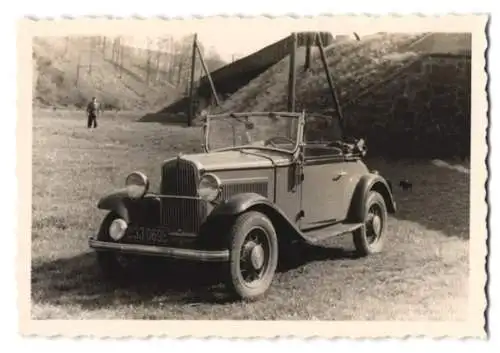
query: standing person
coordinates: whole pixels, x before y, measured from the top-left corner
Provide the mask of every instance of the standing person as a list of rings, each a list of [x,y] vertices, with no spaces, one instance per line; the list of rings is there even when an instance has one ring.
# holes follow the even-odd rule
[[[97,126],[97,115],[100,110],[100,103],[98,103],[96,97],[92,97],[92,101],[87,105],[88,124],[88,128],[92,128],[90,127],[96,128]]]

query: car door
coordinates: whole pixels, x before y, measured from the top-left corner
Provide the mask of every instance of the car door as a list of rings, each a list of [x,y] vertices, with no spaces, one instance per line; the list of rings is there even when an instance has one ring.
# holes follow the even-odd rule
[[[330,116],[310,115],[306,117],[303,138],[303,179],[301,187],[301,206],[303,213],[300,227],[304,229],[317,227],[341,221],[346,217],[346,206],[349,201],[344,191],[350,177],[343,151],[331,144],[342,139],[338,122]]]
[[[348,178],[348,171],[346,170],[343,155],[322,146],[316,146],[306,145],[304,151],[303,176],[301,188],[301,194],[303,216],[300,225],[301,229],[315,228],[342,221],[345,217],[346,201],[346,196],[344,192]]]

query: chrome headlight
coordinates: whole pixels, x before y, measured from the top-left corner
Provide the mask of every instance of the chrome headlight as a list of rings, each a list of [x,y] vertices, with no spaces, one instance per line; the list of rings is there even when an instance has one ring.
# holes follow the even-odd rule
[[[113,221],[109,228],[109,235],[113,240],[117,241],[121,239],[123,237],[128,226],[125,220],[118,218],[114,220]]]
[[[221,189],[221,183],[219,178],[215,175],[210,173],[202,176],[198,188],[198,193],[201,198],[207,201],[213,201],[219,196]]]
[[[139,172],[133,172],[127,176],[125,184],[126,184],[127,193],[130,198],[140,198],[144,196],[149,188],[149,181],[147,177],[143,173]]]

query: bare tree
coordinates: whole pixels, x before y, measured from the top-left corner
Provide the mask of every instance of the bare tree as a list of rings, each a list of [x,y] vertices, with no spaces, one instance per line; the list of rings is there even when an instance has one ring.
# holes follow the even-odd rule
[[[120,39],[120,44],[118,48],[118,56],[119,74],[119,78],[122,78],[123,74],[124,65],[123,61],[124,57],[124,45],[121,44],[121,40]]]
[[[67,36],[65,38],[65,47],[63,56],[66,57],[67,53],[68,53],[70,38],[71,37]]]
[[[79,52],[78,58],[76,70],[76,77],[75,86],[79,87],[78,86],[79,82],[79,78],[81,62],[81,55]]]
[[[161,40],[159,39],[158,38],[156,47],[155,64],[156,64],[155,71],[155,80],[153,80],[157,83],[159,81],[160,77],[160,70],[161,52]]]
[[[226,63],[221,57],[214,47],[210,47],[208,51],[204,54],[205,62],[207,66],[209,72],[215,71],[216,70],[225,65],[226,65]],[[233,61],[235,60],[235,56],[233,53]]]
[[[149,36],[147,39],[147,51],[146,70],[146,82],[149,86],[151,74],[152,54],[151,46],[152,42],[151,38]]]
[[[158,54],[157,61],[157,70],[159,75],[161,72],[161,76],[158,76],[157,79],[161,78],[167,80],[171,82],[172,80],[171,70],[172,64],[172,57],[171,48],[172,36],[165,36],[161,37],[157,40]]]
[[[106,54],[106,46],[107,42],[106,44],[107,37],[105,36],[103,37],[102,38],[102,44],[101,51],[102,49],[102,54],[105,60]]]
[[[88,74],[91,75],[92,75],[93,56],[97,38],[95,36],[91,36],[89,39],[89,57]]]

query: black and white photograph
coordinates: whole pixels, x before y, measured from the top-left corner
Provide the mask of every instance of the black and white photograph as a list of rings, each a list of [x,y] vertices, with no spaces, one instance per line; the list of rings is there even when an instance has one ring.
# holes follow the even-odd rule
[[[21,213],[26,233],[19,231],[20,260],[28,270],[19,285],[26,304],[20,314],[26,332],[52,333],[90,333],[103,336],[138,333],[144,321],[151,325],[148,334],[170,331],[174,335],[221,335],[222,322],[237,320],[238,325],[254,325],[246,333],[224,325],[228,337],[286,334],[332,336],[338,334],[365,337],[414,334],[484,336],[486,230],[486,131],[487,125],[486,76],[484,58],[486,16],[380,18],[363,21],[360,17],[274,18],[221,18],[161,21],[89,19],[58,21],[25,21],[19,30],[19,47],[25,71],[19,82],[27,88],[19,118],[26,151],[19,154],[26,196]],[[96,320],[108,320],[109,324],[91,324]]]

